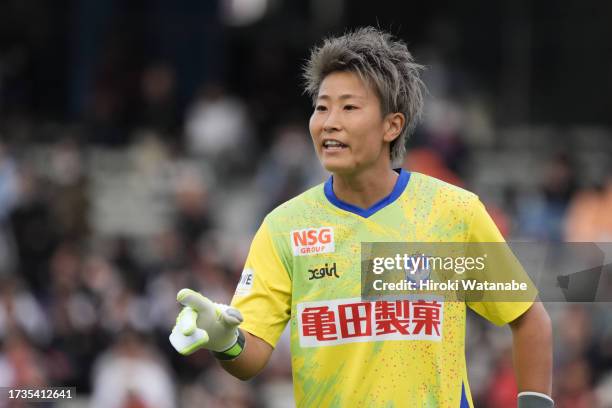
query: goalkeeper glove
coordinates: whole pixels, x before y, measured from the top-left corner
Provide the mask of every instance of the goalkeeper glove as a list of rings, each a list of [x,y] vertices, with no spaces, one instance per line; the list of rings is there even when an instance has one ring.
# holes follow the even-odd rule
[[[518,395],[518,408],[554,408],[554,402],[548,395],[540,393],[534,392],[520,392]]]
[[[182,355],[189,355],[201,348],[210,349],[216,358],[223,360],[232,360],[238,357],[244,348],[244,334],[237,328],[243,320],[242,316],[238,310],[230,306],[214,303],[199,293],[189,289],[181,289],[177,295],[177,299],[184,307],[179,314],[172,332],[169,337],[172,346]]]

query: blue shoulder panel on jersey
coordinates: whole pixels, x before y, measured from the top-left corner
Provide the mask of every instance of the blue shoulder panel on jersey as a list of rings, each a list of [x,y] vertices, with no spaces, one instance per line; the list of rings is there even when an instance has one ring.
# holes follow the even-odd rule
[[[403,169],[398,169],[399,176],[391,193],[386,197],[379,201],[369,208],[363,209],[354,205],[344,202],[337,198],[333,190],[333,175],[325,182],[324,191],[326,198],[335,206],[346,211],[354,213],[365,218],[369,217],[393,202],[403,193],[409,181],[411,173],[406,171]]]
[[[463,382],[462,381],[461,399],[460,404],[460,408],[470,408],[469,401],[468,403],[467,397],[465,391],[465,386]]]

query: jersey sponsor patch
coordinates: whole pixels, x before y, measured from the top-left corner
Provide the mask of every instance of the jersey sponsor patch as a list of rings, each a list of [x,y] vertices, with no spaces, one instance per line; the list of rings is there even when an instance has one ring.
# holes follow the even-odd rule
[[[316,268],[308,269],[309,275],[308,280],[318,279],[322,279],[328,277],[335,276],[335,278],[340,278],[339,274],[338,276],[336,261],[331,264],[325,263],[325,266]]]
[[[394,340],[427,340],[440,341],[442,337],[442,327],[444,304],[441,297],[433,296],[413,296],[406,299],[390,301],[363,301],[358,298],[298,303],[297,307],[300,347],[317,347],[359,342],[368,342]]]
[[[332,227],[320,227],[318,228],[309,228],[291,231],[290,235],[294,256],[306,256],[327,253],[332,253],[335,251],[334,232]]]
[[[250,268],[245,268],[242,273],[241,277],[236,289],[235,294],[237,296],[244,296],[250,293],[253,286],[254,278],[254,270]]]

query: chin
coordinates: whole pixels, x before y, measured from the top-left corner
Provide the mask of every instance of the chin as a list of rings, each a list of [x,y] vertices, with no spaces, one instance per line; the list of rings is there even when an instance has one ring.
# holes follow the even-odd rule
[[[354,171],[354,167],[352,164],[339,160],[331,160],[327,159],[320,162],[327,172],[334,174],[339,174],[350,173]]]

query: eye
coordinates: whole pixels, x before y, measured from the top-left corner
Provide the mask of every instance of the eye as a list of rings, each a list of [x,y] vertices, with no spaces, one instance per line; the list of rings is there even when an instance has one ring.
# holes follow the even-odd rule
[[[346,110],[354,110],[358,109],[358,107],[354,105],[345,105],[344,108]]]
[[[322,112],[327,110],[327,107],[323,105],[317,105],[315,108],[316,111],[318,111]]]

